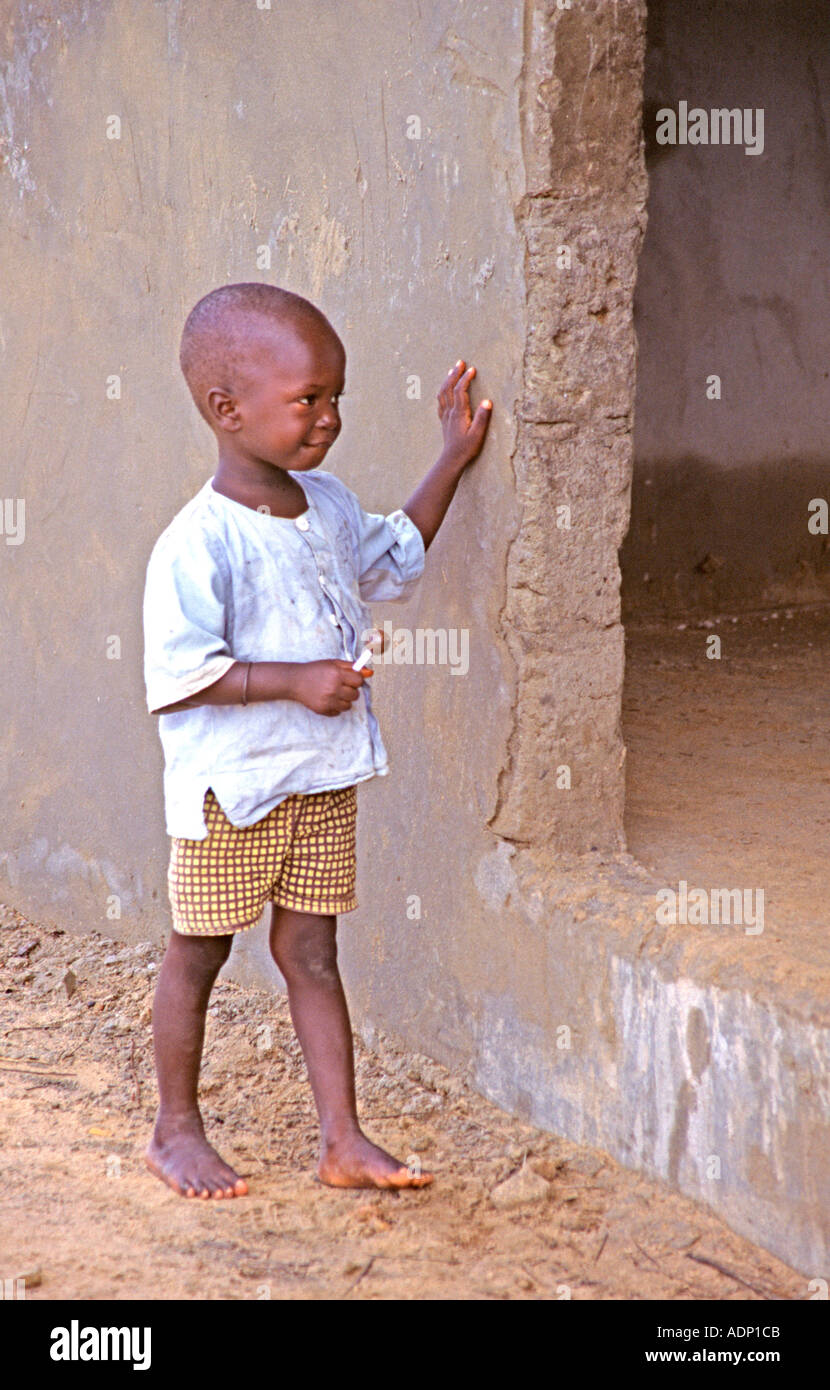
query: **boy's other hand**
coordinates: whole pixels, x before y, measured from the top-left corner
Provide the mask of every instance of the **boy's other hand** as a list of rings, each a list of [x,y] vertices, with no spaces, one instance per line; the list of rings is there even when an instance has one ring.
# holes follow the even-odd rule
[[[335,716],[349,709],[357,698],[365,678],[374,675],[371,668],[354,671],[350,662],[344,659],[330,658],[300,664],[296,678],[296,699],[315,712],[328,716]]]
[[[475,366],[466,367],[464,360],[459,360],[448,374],[437,395],[438,413],[442,426],[444,438],[444,455],[463,465],[472,461],[481,451],[492,414],[492,403],[488,400],[482,401],[473,415],[470,399],[469,388],[476,371]]]

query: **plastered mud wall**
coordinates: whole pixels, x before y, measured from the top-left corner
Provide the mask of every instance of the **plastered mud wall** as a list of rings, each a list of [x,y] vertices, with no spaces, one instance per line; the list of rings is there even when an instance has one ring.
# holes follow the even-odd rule
[[[494,1051],[490,1022],[519,1039],[527,1028],[553,1045],[556,1025],[566,1021],[558,1007],[539,1011],[539,999],[564,1003],[574,979],[565,956],[549,979],[549,963],[515,917],[513,855],[525,847],[553,885],[561,864],[583,853],[612,854],[622,846],[623,747],[619,727],[622,657],[617,552],[627,519],[635,345],[630,308],[646,191],[640,143],[639,109],[644,23],[643,6],[584,5],[567,11],[549,2],[524,9],[523,74],[510,102],[515,159],[512,256],[525,275],[514,434],[508,466],[511,507],[486,540],[491,591],[499,603],[490,633],[472,631],[470,651],[498,651],[504,677],[477,694],[473,682],[457,694],[461,705],[430,709],[431,673],[420,673],[419,700],[390,732],[401,755],[396,787],[370,787],[362,802],[370,809],[358,888],[364,903],[342,937],[351,990],[365,1019],[398,1032],[411,1047],[467,1068],[480,1045]],[[457,507],[440,540],[453,575],[453,548],[463,524],[465,499],[459,492]],[[417,623],[436,620],[428,585],[413,603]],[[511,1104],[532,1105],[517,1067]],[[503,1082],[517,1065],[517,1052],[505,1049]],[[440,742],[427,757],[431,729],[441,727]],[[455,580],[468,594],[477,570]],[[394,877],[384,880],[383,864],[395,863]],[[421,699],[434,722],[421,722]]]
[[[398,665],[377,670],[375,699],[394,767],[387,783],[362,787],[364,862],[374,865],[370,897],[398,911],[404,892],[416,893],[429,855],[436,886],[457,875],[468,836],[485,844],[512,718],[515,676],[499,630],[508,544],[519,525],[512,462],[524,340],[524,267],[514,216],[524,188],[517,101],[524,43],[522,5],[334,3],[224,6],[117,2],[24,4],[4,5],[4,245],[1,349],[10,405],[2,478],[10,518],[25,517],[25,533],[3,537],[3,761],[7,793],[1,874],[9,892],[41,911],[56,909],[70,925],[158,937],[169,928],[160,744],[144,702],[140,609],[146,561],[157,535],[214,470],[215,443],[191,403],[178,366],[178,340],[187,311],[202,294],[227,280],[266,279],[312,297],[328,313],[348,352],[343,432],[326,464],[357,491],[367,510],[388,512],[402,504],[441,451],[434,393],[460,354],[479,367],[478,395],[495,400],[487,456],[464,477],[415,601],[377,607],[377,620],[465,635],[470,667]]]
[[[30,5],[4,6],[4,213],[2,351],[10,419],[2,477],[12,523],[0,548],[3,574],[2,755],[6,789],[0,895],[39,921],[158,941],[169,931],[160,747],[142,689],[140,609],[145,563],[158,532],[213,471],[213,443],[178,377],[177,340],[189,306],[216,283],[261,277],[315,298],[348,348],[344,431],[327,462],[374,511],[403,503],[441,448],[433,393],[458,355],[474,362],[495,410],[485,453],[463,478],[418,590],[406,605],[377,605],[377,622],[464,636],[469,662],[378,666],[373,689],[392,773],[359,788],[358,910],[340,919],[341,959],[355,1023],[368,1040],[386,1029],[413,1050],[450,1064],[482,1091],[526,1118],[596,1144],[710,1202],[738,1228],[814,1274],[828,1246],[817,1173],[783,1184],[785,1155],[817,1148],[825,1063],[795,1033],[827,1020],[762,997],[733,950],[654,932],[653,888],[622,851],[624,749],[618,725],[623,661],[617,554],[628,521],[636,360],[632,303],[647,200],[640,117],[646,17],[643,0],[339,3],[183,7],[144,0]],[[764,1038],[772,1003],[791,1054],[809,1058],[807,1081],[780,1091],[772,1166],[752,1161],[757,1135],[749,1118],[732,1129],[722,1182],[703,1183],[709,1097],[732,1113],[757,1114],[777,1062],[759,1045],[743,1066],[723,1069],[716,1019],[753,1017],[754,1038]],[[237,942],[227,969],[238,979],[279,983],[260,929]],[[745,1013],[714,1010],[715,990],[743,991]],[[25,535],[10,535],[24,505]]]

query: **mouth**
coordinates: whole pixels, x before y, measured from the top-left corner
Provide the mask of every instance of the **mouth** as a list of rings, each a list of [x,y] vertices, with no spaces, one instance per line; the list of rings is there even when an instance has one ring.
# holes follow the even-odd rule
[[[333,439],[327,439],[314,442],[307,442],[302,445],[303,448],[308,449],[328,449],[334,441]]]

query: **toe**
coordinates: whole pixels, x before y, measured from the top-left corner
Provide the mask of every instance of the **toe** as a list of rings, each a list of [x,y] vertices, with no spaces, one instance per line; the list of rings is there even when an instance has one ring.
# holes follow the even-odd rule
[[[418,1173],[413,1173],[409,1167],[404,1167],[399,1170],[398,1179],[400,1185],[415,1188],[420,1188],[425,1186],[432,1182],[433,1178],[432,1174],[424,1172]]]

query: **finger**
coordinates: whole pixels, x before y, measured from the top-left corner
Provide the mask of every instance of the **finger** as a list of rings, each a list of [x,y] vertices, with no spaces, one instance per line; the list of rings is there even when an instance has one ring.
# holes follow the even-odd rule
[[[352,687],[358,690],[362,681],[362,677],[366,668],[356,671],[350,666],[348,670],[343,672],[341,676],[337,693],[342,695],[344,687]]]
[[[473,443],[478,444],[482,442],[487,431],[492,413],[492,401],[483,401],[476,410],[468,432],[468,439]]]
[[[465,364],[462,358],[459,360],[447,375],[445,380],[441,389],[447,403],[452,404],[453,393],[458,383],[465,374]]]
[[[439,391],[438,398],[440,404],[447,408],[452,405],[453,391],[458,381],[464,373],[465,365],[463,359],[459,359],[454,366],[448,373]]]
[[[332,694],[332,699],[339,701],[345,701],[352,703],[359,697],[359,688],[348,686],[344,683]]]
[[[476,368],[473,365],[463,372],[459,377],[455,384],[454,391],[455,401],[461,401],[468,393],[470,384],[476,373]]]

